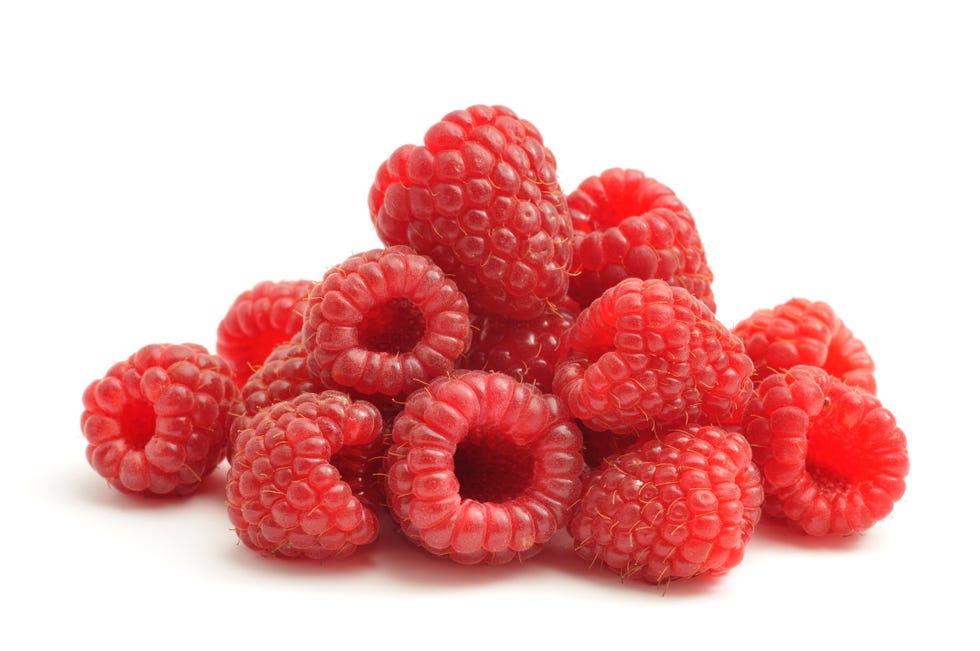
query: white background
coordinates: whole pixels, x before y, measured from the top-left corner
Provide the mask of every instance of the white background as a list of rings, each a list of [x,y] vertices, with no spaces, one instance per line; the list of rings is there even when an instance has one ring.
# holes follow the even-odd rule
[[[945,649],[976,645],[978,402],[977,322],[974,318],[978,159],[978,23],[965,3],[781,3],[671,4],[605,2],[361,3],[357,9],[319,3],[195,2],[10,2],[0,8],[0,199],[3,299],[2,425],[3,511],[0,646],[27,649],[68,642],[106,649],[141,648],[449,648],[676,648],[691,644],[732,648],[883,648],[904,641]],[[694,212],[716,279],[718,315],[726,325],[795,296],[828,301],[875,357],[880,397],[907,433],[911,462],[907,493],[890,516],[865,534],[842,540],[809,540],[764,523],[752,538],[743,563],[721,579],[652,587],[586,568],[561,539],[527,564],[498,568],[456,566],[415,550],[391,532],[348,561],[318,565],[267,560],[237,544],[223,507],[223,465],[194,498],[178,502],[130,499],[114,492],[86,465],[79,421],[84,386],[147,342],[194,341],[213,348],[216,325],[236,294],[263,279],[313,278],[352,253],[378,246],[367,212],[367,193],[378,165],[399,145],[415,141],[446,112],[478,103],[505,104],[538,126],[556,159],[565,190],[610,166],[635,167],[671,186]]]

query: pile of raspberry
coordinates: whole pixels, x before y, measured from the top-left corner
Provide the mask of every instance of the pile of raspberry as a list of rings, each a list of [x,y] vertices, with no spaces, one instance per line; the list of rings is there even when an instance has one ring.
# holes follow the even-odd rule
[[[560,532],[569,537],[584,569],[601,567],[652,584],[726,573],[739,563],[761,517],[773,518],[805,536],[845,536],[865,531],[888,515],[904,493],[909,464],[905,435],[875,395],[874,363],[864,346],[828,304],[797,297],[749,315],[730,329],[716,318],[712,274],[692,213],[667,186],[635,169],[607,169],[566,194],[559,185],[555,158],[536,127],[506,107],[479,105],[449,113],[425,133],[421,144],[400,146],[380,166],[368,191],[367,212],[381,245],[330,264],[322,279],[264,281],[236,296],[219,325],[214,353],[199,344],[152,343],[112,367],[84,390],[82,423],[88,464],[114,488],[133,496],[190,496],[209,474],[226,465],[226,512],[239,541],[262,556],[325,560],[351,555],[382,536],[382,519],[421,550],[463,564],[503,564],[532,558]]]

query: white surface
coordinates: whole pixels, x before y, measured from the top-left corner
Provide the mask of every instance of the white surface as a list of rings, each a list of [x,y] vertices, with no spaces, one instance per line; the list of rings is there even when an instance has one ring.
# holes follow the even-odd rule
[[[974,315],[978,160],[977,21],[955,4],[825,3],[800,11],[785,3],[643,8],[607,1],[538,9],[529,2],[362,4],[360,9],[329,9],[326,3],[195,3],[5,3],[0,11],[0,262],[3,266],[2,373],[5,508],[0,546],[4,595],[0,647],[33,649],[63,642],[101,648],[330,648],[471,647],[674,648],[695,641],[737,648],[844,648],[910,642],[946,649],[973,645],[976,586],[977,333]],[[464,568],[426,556],[391,534],[347,562],[312,565],[266,560],[237,544],[223,509],[223,465],[196,497],[179,503],[127,499],[106,486],[86,464],[79,423],[83,387],[146,342],[193,340],[213,348],[216,325],[235,294],[261,280],[316,276],[351,253],[377,246],[365,202],[376,167],[400,144],[415,141],[446,112],[478,103],[503,103],[536,124],[556,156],[564,189],[610,166],[635,167],[671,186],[694,212],[715,276],[720,318],[727,324],[796,295],[828,301],[869,348],[878,365],[879,394],[908,435],[911,465],[907,494],[888,518],[864,535],[841,541],[807,540],[764,524],[750,542],[744,562],[722,579],[657,588],[586,570],[561,540],[525,566]]]

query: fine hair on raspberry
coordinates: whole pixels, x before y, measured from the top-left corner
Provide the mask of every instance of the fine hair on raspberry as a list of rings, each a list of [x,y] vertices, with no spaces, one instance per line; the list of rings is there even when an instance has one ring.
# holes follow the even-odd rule
[[[553,382],[554,390],[567,405],[572,414],[591,429],[626,434],[666,430],[678,425],[721,424],[744,405],[751,393],[753,364],[744,352],[743,343],[716,319],[708,307],[685,289],[658,279],[627,278],[608,290],[581,312],[570,332],[567,356],[557,367]]]
[[[763,493],[759,471],[752,461],[749,444],[739,432],[704,425],[690,430],[673,430],[660,438],[653,438],[608,458],[587,476],[582,497],[568,526],[577,554],[586,562],[613,570],[626,579],[636,579],[656,584],[708,574],[723,574],[741,562],[748,541],[760,517]]]
[[[581,432],[556,397],[503,373],[473,370],[438,379],[409,396],[403,411],[395,418],[391,443],[385,458],[389,512],[408,538],[429,552],[465,564],[501,564],[534,556],[566,523],[572,506],[580,495],[583,468]]]
[[[472,338],[467,300],[454,283],[429,257],[418,254],[408,246],[393,246],[356,254],[328,270],[311,292],[302,333],[307,351],[310,372],[326,386],[340,386],[365,395],[405,396],[428,381],[453,369],[468,347]]]
[[[81,429],[87,441],[86,454],[89,464],[115,488],[123,492],[150,496],[185,495],[195,492],[225,455],[230,406],[239,397],[228,363],[199,344],[150,344],[141,348],[124,361],[114,364],[103,377],[90,383],[82,394],[84,409],[81,419]]]
[[[572,228],[564,193],[558,184],[555,160],[536,127],[505,106],[476,105],[448,113],[425,133],[423,145],[401,145],[379,168],[369,194],[370,217],[381,240],[388,245],[405,244],[428,256],[453,277],[476,313],[497,315],[514,319],[532,319],[567,294]]]
[[[715,303],[712,287],[713,273],[708,265],[703,244],[691,213],[670,188],[640,171],[632,169],[610,168],[583,181],[567,198],[573,228],[573,260],[568,294],[584,308],[608,289],[628,277],[661,279],[671,284],[684,287],[714,311]]]
[[[756,368],[755,379],[757,383],[773,373],[783,372],[796,365],[818,366],[848,384],[875,394],[877,387],[874,375],[875,365],[864,343],[857,338],[828,303],[797,297],[772,307],[758,310],[735,325],[732,331],[744,341],[747,354],[751,357]]]
[[[745,435],[753,446],[753,455],[764,477],[765,513],[810,536],[847,535],[864,532],[892,512],[894,505],[904,495],[909,463],[906,439],[894,416],[875,395],[846,383],[818,367],[799,365],[771,375],[761,382],[757,393],[747,405],[743,419]]]
[[[277,403],[255,415],[248,428],[239,431],[226,482],[227,512],[239,538],[247,547],[268,555],[290,558],[328,559],[345,557],[377,538],[380,528],[376,506],[362,498],[336,465],[335,458],[351,446],[369,446],[381,437],[382,421],[379,411],[367,401],[353,401],[343,392],[328,390],[318,394],[304,393],[290,400]]]

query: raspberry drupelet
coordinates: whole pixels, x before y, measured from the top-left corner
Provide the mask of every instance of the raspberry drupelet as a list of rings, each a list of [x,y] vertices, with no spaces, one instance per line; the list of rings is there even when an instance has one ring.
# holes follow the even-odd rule
[[[753,364],[743,350],[742,342],[717,320],[707,306],[684,289],[658,279],[627,278],[605,292],[580,313],[570,333],[567,357],[557,367],[552,386],[573,414],[591,429],[622,434],[665,431],[675,426],[720,424],[741,408],[751,395]]]
[[[744,341],[747,354],[751,357],[756,368],[755,381],[759,382],[774,373],[782,372],[796,365],[817,366],[850,385],[859,387],[874,395],[877,387],[874,375],[875,365],[863,342],[854,336],[828,303],[796,297],[769,309],[758,310],[735,326],[732,331]]]
[[[500,372],[466,371],[454,376],[440,378],[412,394],[394,422],[393,441],[385,459],[389,511],[407,537],[434,555],[444,555],[462,564],[500,564],[533,556],[565,525],[572,506],[579,497],[583,467],[581,433],[556,397]]]
[[[194,492],[224,457],[230,408],[239,395],[228,364],[221,356],[210,354],[201,344],[152,344],[142,347],[125,361],[114,364],[103,377],[89,384],[83,394],[84,409],[80,425],[87,441],[86,456],[90,465],[114,487],[124,493],[148,495],[186,495]]]
[[[708,425],[690,430],[675,430],[637,445],[607,459],[586,477],[582,498],[568,525],[578,555],[590,564],[599,564],[619,573],[625,579],[637,579],[656,584],[708,574],[723,574],[742,561],[746,545],[760,517],[763,495],[759,472],[752,461],[749,444],[740,433]]]
[[[860,388],[852,387],[818,367],[799,365],[767,377],[746,407],[743,428],[764,479],[765,500],[764,513],[786,522],[793,528],[814,536],[851,534],[865,531],[889,514],[905,491],[905,479],[909,471],[909,459],[904,432],[897,426],[894,415],[882,406],[878,398]]]
[[[567,198],[573,228],[573,259],[568,295],[585,308],[604,291],[628,277],[661,279],[673,285],[684,287],[714,311],[715,303],[712,287],[713,273],[708,265],[703,244],[691,213],[669,187],[637,170],[612,168],[582,182]]]
[[[477,105],[449,113],[425,133],[423,145],[405,145],[397,149],[380,167],[369,193],[369,211],[378,236],[386,245],[405,244],[432,258],[460,286],[474,312],[524,320],[535,318],[566,295],[571,257],[571,223],[564,194],[557,181],[554,154],[544,146],[540,133],[532,124],[504,106]]]
[[[318,394],[304,393],[290,400],[276,403],[256,415],[249,426],[239,432],[226,482],[227,512],[239,538],[249,548],[270,555],[288,558],[330,559],[348,556],[359,547],[373,542],[379,534],[379,521],[375,506],[360,498],[334,459],[349,446],[369,446],[382,436],[382,419],[376,408],[366,401],[353,401],[343,392],[328,390]]]
[[[289,341],[302,327],[308,294],[315,282],[311,280],[262,281],[237,296],[218,326],[216,352],[231,363],[234,381],[241,387],[279,344]]]
[[[468,347],[472,337],[467,300],[454,283],[431,259],[406,246],[393,246],[356,254],[328,270],[311,292],[302,332],[311,374],[326,386],[339,386],[365,396],[379,394],[391,397],[403,397],[426,382],[453,369]]]

